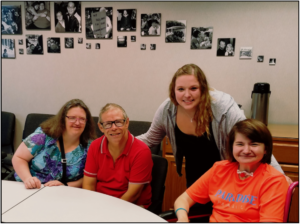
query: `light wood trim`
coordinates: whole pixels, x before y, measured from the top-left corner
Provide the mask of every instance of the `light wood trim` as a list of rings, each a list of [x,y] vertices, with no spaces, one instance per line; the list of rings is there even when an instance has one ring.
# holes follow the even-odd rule
[[[280,164],[281,167],[284,172],[289,172],[298,173],[299,169],[299,166],[295,165],[284,164]]]
[[[293,125],[275,124],[268,124],[268,127],[273,137],[274,138],[278,137],[281,138],[285,138],[298,139],[298,125]]]

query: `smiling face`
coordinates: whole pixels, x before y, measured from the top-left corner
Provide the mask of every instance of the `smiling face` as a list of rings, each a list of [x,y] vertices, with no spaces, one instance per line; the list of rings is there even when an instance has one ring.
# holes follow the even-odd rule
[[[82,118],[86,119],[86,113],[84,109],[80,107],[74,107],[70,109],[69,109],[66,115],[66,116],[71,117],[75,117],[77,118],[75,122],[70,122],[70,119],[66,117],[65,118],[65,132],[70,136],[74,137],[74,136],[79,138],[80,136],[83,132],[85,128],[86,124],[86,121],[85,123],[81,123],[80,124],[79,119]]]
[[[44,3],[40,3],[40,7],[39,5],[40,9],[40,10],[44,10],[45,6]]]
[[[260,165],[260,162],[266,153],[265,147],[264,143],[254,142],[252,141],[244,135],[240,133],[237,132],[235,135],[235,139],[233,143],[233,155],[236,160],[240,164],[240,168],[243,167],[250,167],[250,170],[253,171]]]
[[[69,14],[69,15],[73,15],[74,11],[75,13],[76,8],[74,3],[73,2],[69,2],[68,5],[67,9]]]
[[[58,12],[57,12],[56,16],[58,21],[62,21],[63,19],[62,13],[60,11]]]
[[[176,80],[175,85],[175,94],[176,100],[179,105],[178,105],[187,110],[192,110],[196,109],[196,108],[200,102],[201,93],[200,86],[199,82],[198,81],[194,75],[190,75],[187,74],[179,76]]]
[[[219,45],[219,48],[223,50],[225,47],[225,42],[221,41]]]
[[[227,44],[226,49],[227,52],[229,52],[233,50],[233,48],[231,44]]]
[[[120,144],[125,141],[127,141],[128,135],[129,118],[127,118],[124,125],[122,127],[118,127],[114,124],[112,124],[112,128],[104,129],[102,125],[99,122],[98,125],[99,129],[102,131],[107,138],[109,143],[116,144],[114,145]],[[122,112],[119,108],[111,108],[102,114],[101,119],[101,123],[105,123],[106,122],[120,120],[124,119],[124,116]]]

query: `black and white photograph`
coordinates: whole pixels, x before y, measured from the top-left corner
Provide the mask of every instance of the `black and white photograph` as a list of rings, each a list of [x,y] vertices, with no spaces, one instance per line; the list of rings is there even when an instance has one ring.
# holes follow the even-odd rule
[[[24,49],[19,49],[19,54],[23,54],[22,55],[24,54]]]
[[[83,38],[78,38],[78,44],[82,44],[83,42]]]
[[[166,35],[165,42],[168,43],[184,43],[186,40],[186,20],[168,20],[170,21],[166,21]]]
[[[131,42],[135,42],[136,40],[136,36],[131,36]]]
[[[22,34],[22,30],[21,11],[21,6],[14,6],[2,5],[1,8],[2,23],[1,28],[1,34],[7,34],[11,35],[18,34]]]
[[[91,49],[91,43],[86,43],[86,49]]]
[[[25,8],[25,25],[27,30],[50,30],[51,28],[51,20],[50,5],[50,1],[26,1],[24,2]]]
[[[150,44],[150,50],[156,50],[156,44]]]
[[[2,55],[1,53],[2,58],[15,58],[15,40],[13,39],[2,39]]]
[[[47,38],[47,45],[48,53],[61,53],[60,40],[60,38],[55,37],[57,38],[52,37],[54,38]]]
[[[276,63],[276,58],[270,58],[269,61],[269,65],[275,65]]]
[[[43,36],[41,35],[26,35],[26,50],[28,55],[39,55],[43,54]]]
[[[82,26],[81,21],[82,23],[81,12],[81,2],[75,1],[55,1],[54,4],[55,25],[55,32],[60,33],[68,32],[81,33],[82,31]]]
[[[257,62],[263,62],[264,60],[264,56],[261,56],[261,55],[257,57]]]
[[[150,14],[141,14],[141,36],[150,36],[148,35],[156,36],[160,36],[161,32],[161,14],[159,13],[154,13]]]
[[[140,48],[141,46],[141,50],[146,50],[146,44],[141,44]]]
[[[212,47],[212,41],[213,31],[213,27],[192,27],[191,32],[191,49],[211,49]]]
[[[118,9],[117,12],[118,13],[117,18],[117,30],[120,31],[136,31],[136,26],[137,10],[135,9]]]
[[[113,8],[111,7],[95,7],[91,8],[85,8],[86,29],[86,38],[89,39],[112,39],[112,34],[113,14]]]
[[[117,36],[117,47],[127,47],[127,36]]]
[[[218,38],[217,44],[218,42],[217,51],[217,56],[234,56],[235,48],[235,38]]]
[[[253,48],[251,47],[241,47],[240,50],[240,58],[243,59],[251,59],[252,57]]]
[[[74,48],[74,38],[65,38],[65,48]]]
[[[19,45],[23,45],[23,39],[19,39],[18,41]]]
[[[95,45],[95,49],[100,49],[100,43],[96,43]]]

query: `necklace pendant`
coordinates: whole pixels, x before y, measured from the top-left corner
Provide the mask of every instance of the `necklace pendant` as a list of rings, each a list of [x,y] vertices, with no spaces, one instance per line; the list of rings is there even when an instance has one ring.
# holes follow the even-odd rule
[[[241,173],[240,175],[241,177],[245,177],[247,175],[245,173]]]

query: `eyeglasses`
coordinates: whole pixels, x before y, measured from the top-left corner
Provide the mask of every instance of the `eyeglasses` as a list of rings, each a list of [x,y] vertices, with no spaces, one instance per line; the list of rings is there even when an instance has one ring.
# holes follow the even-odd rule
[[[125,122],[125,119],[120,119],[118,120],[105,122],[101,123],[100,121],[100,123],[103,127],[103,128],[107,129],[111,128],[114,123],[116,127],[120,127],[124,126]]]
[[[87,119],[83,118],[79,117],[81,118],[77,118],[74,116],[66,116],[69,120],[72,124],[73,123],[77,121],[78,120],[80,121],[78,122],[82,124],[86,123]]]

